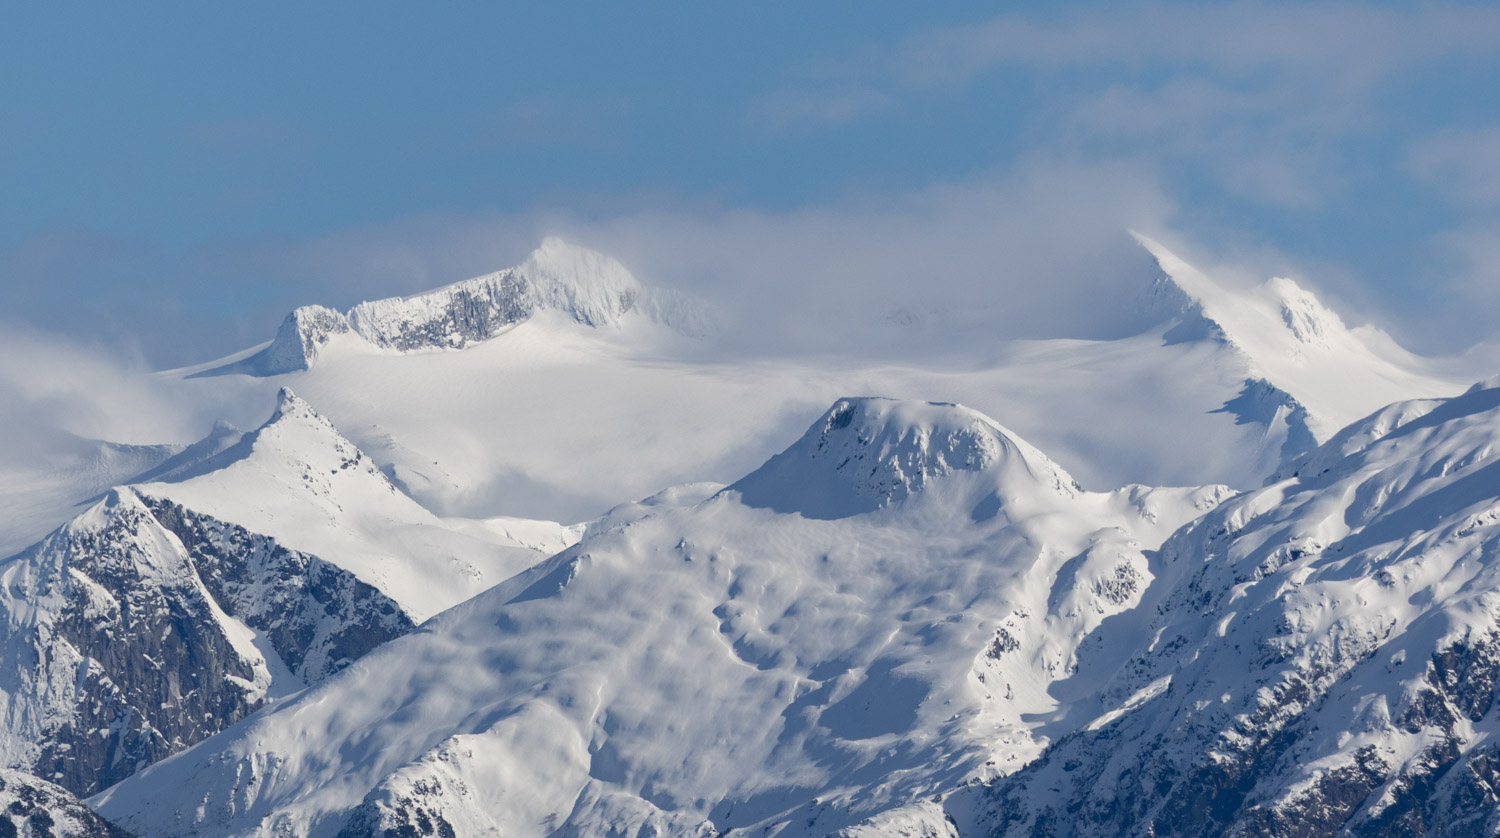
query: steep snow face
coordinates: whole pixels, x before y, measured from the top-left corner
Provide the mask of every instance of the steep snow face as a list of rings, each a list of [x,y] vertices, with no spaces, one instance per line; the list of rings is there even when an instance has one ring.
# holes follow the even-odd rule
[[[1159,598],[1146,598],[1157,617],[1097,699],[1095,722],[1053,747],[1034,765],[984,791],[969,791],[950,800],[949,811],[975,834],[1029,835],[1390,834],[1494,835],[1499,828],[1496,731],[1500,731],[1500,579],[1500,390],[1492,382],[1441,402],[1400,405],[1378,412],[1310,457],[1299,476],[1230,501],[1164,544]]]
[[[233,373],[272,376],[311,368],[323,347],[339,336],[352,333],[375,347],[405,352],[436,349],[460,349],[486,340],[541,311],[554,311],[577,323],[592,327],[618,327],[628,315],[636,314],[685,335],[700,336],[712,331],[711,319],[702,306],[673,292],[645,288],[620,263],[608,257],[549,237],[519,266],[408,297],[362,302],[345,314],[322,306],[303,306],[287,316],[273,341],[257,354],[199,375]]]
[[[1431,365],[1400,349],[1388,336],[1371,326],[1351,329],[1312,293],[1286,278],[1273,278],[1249,292],[1232,290],[1214,281],[1158,243],[1138,234],[1136,238],[1154,255],[1166,276],[1157,294],[1161,311],[1175,310],[1177,324],[1166,333],[1167,341],[1210,339],[1221,343],[1245,363],[1247,396],[1258,390],[1246,403],[1225,405],[1231,412],[1265,425],[1268,404],[1273,425],[1278,419],[1290,427],[1288,442],[1282,453],[1289,459],[1311,449],[1345,426],[1387,404],[1416,397],[1449,396],[1459,393],[1463,386],[1438,374]]]
[[[452,527],[401,493],[372,462],[309,405],[287,389],[282,391],[274,413],[265,425],[199,465],[167,476],[170,481],[140,485],[142,494],[171,500],[195,512],[238,524],[250,531],[271,537],[286,547],[315,555],[346,570],[399,603],[404,612],[416,623],[537,562],[544,553],[518,544],[497,531],[481,527]]]
[[[0,613],[4,616],[0,699],[5,715],[0,751],[5,766],[25,768],[79,793],[92,792],[223,728],[270,700],[328,676],[378,644],[412,628],[396,604],[344,571],[244,530],[120,488],[28,551],[0,565]]]
[[[686,487],[619,512],[574,547],[433,619],[419,632],[388,644],[319,686],[94,798],[107,817],[151,835],[471,834],[721,834],[731,829],[822,836],[903,802],[1022,765],[1079,717],[1050,687],[1076,671],[1080,639],[1138,602],[1153,574],[1151,550],[1168,532],[1222,500],[1223,489],[1080,492],[1060,468],[983,416],[958,406],[847,398],[834,405],[800,441],[745,480],[700,501],[711,487]],[[839,495],[826,505],[810,505],[811,492],[782,507],[777,492],[806,485]]]

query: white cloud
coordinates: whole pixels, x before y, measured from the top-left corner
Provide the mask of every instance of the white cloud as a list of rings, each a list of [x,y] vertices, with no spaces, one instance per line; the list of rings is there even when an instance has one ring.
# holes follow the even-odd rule
[[[195,402],[147,369],[141,357],[128,351],[96,345],[7,323],[0,325],[0,458],[0,464],[44,463],[51,452],[71,447],[72,436],[130,444],[185,443],[200,437],[217,417],[244,421],[266,411],[263,397],[240,403],[238,396],[227,392],[210,404]]]

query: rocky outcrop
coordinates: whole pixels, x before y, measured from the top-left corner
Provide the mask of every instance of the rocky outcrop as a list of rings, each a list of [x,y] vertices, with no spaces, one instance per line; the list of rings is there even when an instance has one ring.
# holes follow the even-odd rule
[[[411,622],[391,600],[341,569],[234,526],[121,488],[0,570],[0,608],[4,613],[5,668],[0,675],[6,718],[2,751],[8,764],[35,772],[78,794],[92,793],[231,725],[274,697],[330,675],[376,645],[410,630]]]
[[[17,771],[0,770],[0,838],[128,838],[133,835],[105,821],[63,788]]]
[[[1154,622],[1098,695],[1099,717],[1057,741],[1029,766],[983,790],[962,790],[947,803],[969,834],[1016,836],[1126,834],[1177,836],[1498,835],[1496,750],[1488,735],[1500,721],[1500,489],[1494,460],[1500,403],[1490,386],[1418,411],[1372,417],[1358,434],[1334,442],[1313,472],[1234,499],[1173,536],[1164,546],[1158,592],[1142,601],[1154,608]]]

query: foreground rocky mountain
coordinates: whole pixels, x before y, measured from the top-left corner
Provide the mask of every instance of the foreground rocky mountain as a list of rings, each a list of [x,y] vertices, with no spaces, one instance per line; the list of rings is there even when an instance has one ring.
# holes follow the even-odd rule
[[[223,428],[146,475],[160,481],[113,489],[82,514],[28,550],[0,565],[0,649],[0,690],[6,722],[0,737],[0,759],[82,794],[91,793],[220,730],[280,697],[327,678],[378,645],[410,631],[416,623],[544,557],[544,553],[477,524],[456,530],[399,493],[367,458],[297,397],[285,392],[273,417],[250,435]]]
[[[1224,502],[1225,490],[1126,490],[1102,496],[1080,491],[1062,468],[986,418],[960,407],[874,400],[841,400],[792,447],[709,500],[619,518],[575,547],[455,609],[309,692],[123,782],[92,801],[123,826],[155,835],[603,834],[990,835],[1500,835],[1500,781],[1491,733],[1500,718],[1500,487],[1492,458],[1500,446],[1500,379],[1451,399],[1397,404],[1369,416],[1301,460],[1298,475]]]
[[[712,834],[744,829],[823,835],[912,797],[940,793],[967,778],[1020,768],[1039,751],[1049,720],[1064,708],[1048,687],[1075,672],[1080,643],[1109,616],[1132,608],[1150,582],[1148,551],[1171,530],[1215,505],[1228,491],[1130,488],[1107,494],[1086,493],[1040,452],[978,413],[951,405],[859,399],[839,401],[793,446],[741,481],[699,503],[641,506],[647,517],[618,516],[577,545],[382,647],[324,683],[106,791],[92,802],[125,827],[153,835],[618,834]]]
[[[1500,447],[1500,381],[1491,381],[1451,400],[1395,405],[1358,424],[1304,462],[1301,474],[1228,502],[1168,539],[1151,567],[1155,579],[1133,614],[1105,620],[1101,633],[1136,637],[1133,651],[1079,661],[1091,698],[1073,706],[1072,729],[1024,769],[984,787],[960,790],[939,807],[926,802],[886,815],[887,821],[940,834],[1035,836],[1122,834],[1323,836],[1336,834],[1492,836],[1500,833],[1500,755],[1492,738],[1500,718],[1500,489],[1494,454]],[[1065,680],[1054,691],[1073,692]]]

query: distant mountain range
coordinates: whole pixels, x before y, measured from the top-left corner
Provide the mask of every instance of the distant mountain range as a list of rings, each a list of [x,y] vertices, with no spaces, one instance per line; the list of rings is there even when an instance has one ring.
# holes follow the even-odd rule
[[[263,395],[271,415],[248,433],[223,423],[193,446],[123,446],[80,439],[65,463],[0,473],[0,494],[37,499],[0,519],[0,537],[31,545],[0,564],[2,730],[0,831],[51,817],[60,834],[173,836],[758,835],[1500,835],[1500,772],[1490,733],[1500,722],[1500,484],[1489,468],[1500,445],[1500,378],[1468,386],[1457,364],[1414,357],[1372,327],[1351,328],[1306,290],[1283,278],[1246,291],[1218,284],[1146,238],[1162,273],[1141,285],[1149,329],[1119,341],[1005,339],[964,367],[835,359],[727,358],[712,350],[721,314],[705,303],[647,287],[609,258],[551,238],[519,267],[408,298],[292,312],[270,343],[162,378],[205,399]]]

